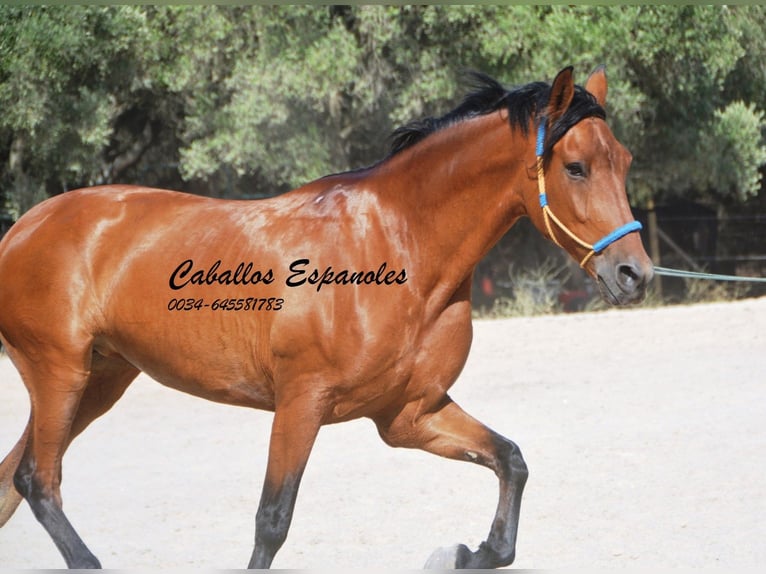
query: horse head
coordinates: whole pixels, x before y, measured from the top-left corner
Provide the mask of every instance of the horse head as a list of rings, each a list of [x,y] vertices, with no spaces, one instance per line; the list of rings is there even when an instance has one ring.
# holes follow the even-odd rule
[[[625,184],[632,157],[630,153],[615,137],[606,122],[604,109],[607,92],[607,78],[603,67],[596,69],[588,79],[584,89],[574,84],[572,68],[568,66],[558,74],[551,87],[546,106],[537,115],[537,166],[538,196],[528,207],[528,212],[536,226],[543,234],[567,251],[597,281],[603,299],[612,304],[621,305],[637,302],[644,298],[647,286],[653,276],[653,267],[637,232],[642,226],[633,218],[628,202]]]

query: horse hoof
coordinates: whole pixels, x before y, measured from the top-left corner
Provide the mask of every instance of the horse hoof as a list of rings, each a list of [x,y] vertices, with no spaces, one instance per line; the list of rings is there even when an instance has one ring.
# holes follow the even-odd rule
[[[448,547],[442,547],[433,552],[425,564],[424,569],[455,569],[464,568],[473,554],[465,544],[459,544]]]

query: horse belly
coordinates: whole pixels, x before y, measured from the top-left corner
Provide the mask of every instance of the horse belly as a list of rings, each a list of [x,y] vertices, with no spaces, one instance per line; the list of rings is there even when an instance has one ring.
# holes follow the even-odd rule
[[[273,410],[274,404],[273,388],[266,373],[251,361],[248,353],[222,349],[212,346],[195,345],[183,340],[137,337],[124,331],[108,340],[100,339],[94,347],[94,352],[105,356],[118,355],[163,385],[199,397],[217,402],[269,410]]]

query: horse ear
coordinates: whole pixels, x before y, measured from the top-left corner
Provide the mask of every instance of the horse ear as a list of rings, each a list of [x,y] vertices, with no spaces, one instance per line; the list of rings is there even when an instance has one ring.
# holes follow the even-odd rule
[[[546,109],[546,115],[550,123],[556,121],[568,108],[574,95],[573,67],[569,66],[560,71],[553,82],[549,99]]]
[[[596,68],[591,74],[587,80],[585,88],[589,92],[595,97],[600,106],[605,107],[608,88],[605,67],[606,66],[602,65]]]

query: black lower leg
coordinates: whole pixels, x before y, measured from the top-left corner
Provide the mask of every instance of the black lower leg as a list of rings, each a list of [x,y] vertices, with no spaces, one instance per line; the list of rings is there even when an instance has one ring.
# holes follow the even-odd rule
[[[255,546],[248,568],[263,569],[269,568],[276,554],[286,540],[294,509],[300,480],[300,476],[295,477],[288,477],[281,485],[273,486],[265,483],[259,507],[256,516],[256,523]]]
[[[495,456],[490,459],[472,458],[475,462],[493,468],[500,479],[500,493],[498,506],[488,538],[474,553],[464,544],[439,549],[432,554],[424,567],[431,569],[492,569],[509,565],[515,560],[515,550],[519,519],[521,498],[528,474],[526,465],[517,446],[509,440],[492,433]]]
[[[486,542],[482,543],[477,551],[470,555],[462,567],[481,569],[508,566],[514,561],[522,494],[528,475],[527,466],[517,445],[501,436],[495,434],[494,438],[496,445],[498,466],[496,471],[500,481],[500,494],[496,514]]]
[[[18,491],[28,502],[36,518],[48,532],[66,562],[68,568],[84,569],[93,568],[101,568],[99,561],[90,551],[76,532],[64,514],[59,501],[49,492],[40,486],[31,471],[32,465],[22,462],[14,477],[14,484]]]

